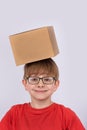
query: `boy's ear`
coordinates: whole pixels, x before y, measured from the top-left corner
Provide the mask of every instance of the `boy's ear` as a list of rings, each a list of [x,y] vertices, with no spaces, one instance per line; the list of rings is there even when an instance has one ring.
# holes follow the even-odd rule
[[[22,83],[25,87],[26,82],[23,78]]]
[[[59,87],[60,81],[58,80],[56,81],[57,87]]]
[[[23,86],[24,84],[25,90],[27,86],[27,82],[24,78],[22,81]]]
[[[55,89],[58,89],[60,82],[58,79],[55,83]]]

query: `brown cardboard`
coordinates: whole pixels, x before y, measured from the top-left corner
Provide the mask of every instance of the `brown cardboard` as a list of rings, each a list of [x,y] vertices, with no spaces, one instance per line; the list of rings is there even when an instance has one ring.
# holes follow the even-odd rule
[[[32,62],[48,58],[52,57],[58,54],[59,52],[57,43],[54,31],[53,26],[46,26],[48,27],[43,27],[36,29],[20,33],[12,35],[9,36],[10,41],[14,57],[16,65],[21,65],[23,64]]]

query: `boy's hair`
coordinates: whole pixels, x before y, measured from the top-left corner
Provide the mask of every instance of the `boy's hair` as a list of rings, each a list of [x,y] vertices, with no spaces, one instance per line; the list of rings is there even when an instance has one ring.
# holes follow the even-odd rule
[[[24,67],[24,74],[23,78],[25,79],[30,76],[34,74],[36,75],[41,74],[46,74],[50,76],[52,76],[56,78],[57,81],[59,77],[59,72],[58,67],[54,61],[50,58],[49,58],[47,59],[46,59],[34,62],[25,64]]]

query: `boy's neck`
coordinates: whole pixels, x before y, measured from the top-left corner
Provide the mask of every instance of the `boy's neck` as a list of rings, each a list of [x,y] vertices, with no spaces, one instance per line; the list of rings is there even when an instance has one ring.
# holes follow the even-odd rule
[[[51,100],[49,101],[44,100],[46,101],[39,100],[41,101],[34,101],[34,100],[30,102],[31,107],[34,108],[41,109],[39,108],[44,108],[50,106],[53,102]]]

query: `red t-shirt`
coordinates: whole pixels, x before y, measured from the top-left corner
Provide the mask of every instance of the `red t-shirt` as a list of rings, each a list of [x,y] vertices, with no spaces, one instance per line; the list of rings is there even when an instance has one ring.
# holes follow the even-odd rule
[[[1,126],[0,130],[85,130],[85,129],[79,119],[76,115],[71,109],[67,108],[62,105],[54,103],[48,107],[40,109],[36,109],[31,107],[28,102],[24,104],[21,104],[13,106],[6,114],[1,121]]]

